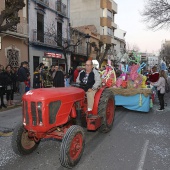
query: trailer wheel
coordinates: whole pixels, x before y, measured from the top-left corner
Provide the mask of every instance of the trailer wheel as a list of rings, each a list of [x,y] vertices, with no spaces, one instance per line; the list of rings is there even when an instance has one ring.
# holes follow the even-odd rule
[[[67,131],[63,138],[61,145],[60,152],[60,159],[61,165],[67,168],[71,168],[75,166],[79,161],[83,153],[85,145],[85,137],[83,128],[77,125],[72,125]]]
[[[99,129],[100,132],[105,133],[109,132],[112,128],[114,120],[115,112],[115,108],[114,95],[112,91],[108,89],[105,89],[101,96],[99,103],[98,113],[99,115],[102,119],[102,124],[100,128]]]
[[[38,147],[39,143],[40,142],[35,142],[33,139],[29,138],[28,133],[28,131],[26,131],[22,123],[19,123],[15,128],[13,133],[12,140],[12,147],[14,152],[19,155],[26,155],[31,153]]]

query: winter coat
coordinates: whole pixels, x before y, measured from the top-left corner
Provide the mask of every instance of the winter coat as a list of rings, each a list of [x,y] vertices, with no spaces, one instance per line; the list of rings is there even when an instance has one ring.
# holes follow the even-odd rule
[[[165,85],[166,81],[164,77],[160,77],[158,81],[152,85],[156,86],[158,91],[160,91],[161,94],[164,94],[165,92]]]
[[[33,88],[36,88],[34,89],[39,88],[40,88],[41,80],[41,76],[39,72],[34,72],[33,83]]]
[[[98,89],[98,88],[101,84],[101,80],[100,75],[96,69],[94,69],[89,73],[88,78],[86,83],[84,83],[84,77],[86,76],[86,72],[83,70],[80,72],[76,80],[77,83],[87,84],[86,85],[83,89],[86,91],[88,91],[88,89],[92,89],[94,90]]]
[[[64,87],[64,75],[62,71],[57,71],[55,74],[53,81],[53,86],[56,87]]]
[[[17,74],[18,80],[19,82],[23,82],[28,81],[29,72],[27,68],[23,67],[20,67]]]

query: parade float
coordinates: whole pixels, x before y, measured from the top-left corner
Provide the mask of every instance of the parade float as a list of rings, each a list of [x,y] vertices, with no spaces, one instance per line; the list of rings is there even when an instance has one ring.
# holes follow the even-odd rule
[[[144,63],[140,64],[140,55],[133,53],[133,58],[134,59],[130,58],[127,65],[124,61],[121,62],[119,70],[121,70],[121,74],[116,76],[115,70],[111,67],[109,59],[105,70],[101,73],[102,80],[102,84],[107,86],[114,92],[115,96],[115,105],[120,106],[122,106],[130,110],[145,112],[149,112],[150,108],[153,106],[153,102],[154,96],[153,91],[151,87],[147,87],[146,82],[147,77],[141,74],[142,69],[147,65]]]

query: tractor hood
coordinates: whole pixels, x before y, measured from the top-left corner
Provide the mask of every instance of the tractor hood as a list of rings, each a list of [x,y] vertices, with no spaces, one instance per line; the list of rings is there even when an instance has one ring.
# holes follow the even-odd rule
[[[69,102],[71,100],[75,101],[80,100],[82,100],[84,98],[85,94],[84,90],[80,88],[72,87],[63,87],[59,88],[42,88],[31,90],[27,92],[23,95],[23,100],[36,101],[53,100],[66,100],[64,101]]]

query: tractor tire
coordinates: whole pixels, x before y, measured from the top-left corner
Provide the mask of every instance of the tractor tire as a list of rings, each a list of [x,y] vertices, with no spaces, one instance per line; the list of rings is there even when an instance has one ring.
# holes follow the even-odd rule
[[[103,92],[100,98],[98,110],[98,114],[102,119],[101,125],[99,129],[100,132],[105,133],[109,132],[112,128],[114,120],[115,112],[115,107],[114,94],[111,90],[110,91],[107,87]]]
[[[60,159],[61,165],[67,168],[71,168],[75,166],[79,161],[83,153],[85,145],[85,136],[83,128],[77,125],[72,125],[67,131],[63,138],[61,145],[60,152]]]
[[[28,133],[25,129],[22,123],[19,123],[15,128],[13,133],[12,140],[12,147],[14,152],[19,155],[26,155],[31,153],[38,147],[39,143],[38,141],[38,143],[28,137]]]

